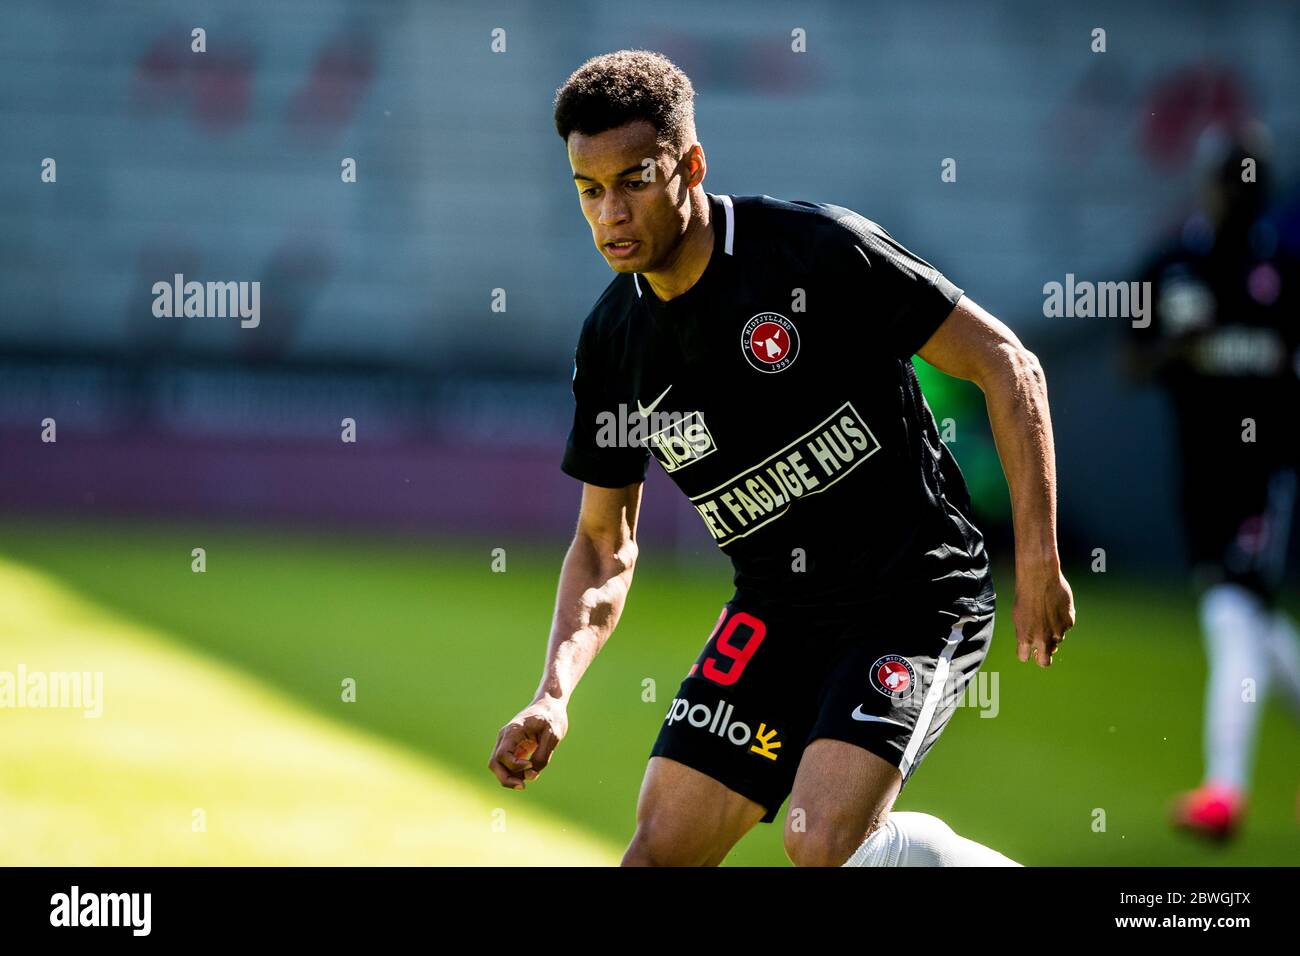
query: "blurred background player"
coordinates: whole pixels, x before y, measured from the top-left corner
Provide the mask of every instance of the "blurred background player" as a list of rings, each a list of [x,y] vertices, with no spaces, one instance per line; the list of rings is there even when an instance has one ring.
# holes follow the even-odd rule
[[[1296,309],[1299,304],[1296,261],[1279,243],[1280,229],[1269,208],[1271,177],[1267,131],[1257,123],[1228,131],[1215,127],[1202,136],[1198,151],[1199,207],[1184,223],[1180,235],[1153,253],[1141,279],[1151,282],[1152,319],[1148,327],[1134,329],[1131,367],[1137,377],[1157,381],[1168,394],[1176,423],[1181,479],[1181,511],[1209,666],[1204,708],[1204,777],[1200,786],[1176,799],[1171,814],[1176,826],[1213,839],[1228,839],[1241,822],[1251,781],[1253,757],[1262,708],[1270,689],[1280,690],[1300,717],[1300,643],[1294,623],[1277,605],[1296,500],[1296,412],[1299,405]]]

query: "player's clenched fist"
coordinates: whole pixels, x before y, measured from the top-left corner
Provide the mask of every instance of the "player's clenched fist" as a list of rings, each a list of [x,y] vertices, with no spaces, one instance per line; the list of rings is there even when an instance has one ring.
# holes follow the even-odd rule
[[[567,712],[565,707],[548,698],[533,703],[522,711],[503,727],[499,733],[489,764],[489,769],[495,774],[502,786],[520,790],[525,789],[525,781],[532,781],[546,767],[555,748],[567,732]]]

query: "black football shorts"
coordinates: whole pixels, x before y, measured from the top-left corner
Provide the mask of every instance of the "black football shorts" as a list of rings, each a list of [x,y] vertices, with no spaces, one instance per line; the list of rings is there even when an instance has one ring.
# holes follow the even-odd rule
[[[1200,472],[1185,471],[1182,492],[1182,505],[1187,544],[1196,581],[1203,587],[1230,581],[1252,591],[1268,605],[1275,603],[1283,583],[1297,494],[1297,468],[1287,465],[1277,467],[1246,461],[1232,467]]]
[[[900,769],[904,785],[944,729],[987,654],[993,628],[993,612],[978,616],[962,612],[903,609],[886,616],[875,610],[818,624],[797,613],[733,597],[723,609],[709,638],[669,706],[650,756],[665,756],[700,771],[767,808],[762,822],[771,824],[792,788],[804,747],[822,737],[849,742],[874,753]]]

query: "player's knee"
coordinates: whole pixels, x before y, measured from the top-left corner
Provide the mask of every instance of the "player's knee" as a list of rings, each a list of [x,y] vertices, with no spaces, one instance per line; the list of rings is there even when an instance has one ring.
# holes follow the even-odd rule
[[[684,834],[674,831],[673,827],[644,821],[639,824],[621,862],[620,866],[697,866],[706,865],[708,861],[707,853]]]
[[[794,830],[788,827],[785,833],[785,851],[791,862],[798,867],[841,867],[860,845],[865,836],[861,840],[851,835],[853,831],[829,825],[814,825],[802,830]]]

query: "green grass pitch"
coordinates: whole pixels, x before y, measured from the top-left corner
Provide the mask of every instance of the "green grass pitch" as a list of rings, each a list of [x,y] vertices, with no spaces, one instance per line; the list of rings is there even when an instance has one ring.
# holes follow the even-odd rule
[[[74,715],[0,710],[0,755],[22,761],[0,784],[0,863],[615,863],[632,832],[637,789],[663,713],[731,591],[726,567],[678,568],[646,541],[623,622],[576,692],[569,733],[546,772],[523,793],[501,789],[484,766],[498,728],[528,700],[538,681],[565,541],[551,546],[296,533],[225,526],[8,522],[0,528],[0,592],[27,612],[0,624],[0,671],[26,660],[94,661],[107,672],[103,724]],[[1199,778],[1203,659],[1192,599],[1185,589],[1104,574],[1073,574],[1079,620],[1050,672],[1016,662],[1009,617],[1013,581],[1001,571],[999,625],[985,670],[999,673],[999,712],[991,720],[962,707],[910,783],[897,807],[935,812],[960,832],[1030,865],[1294,865],[1300,856],[1296,803],[1300,772],[1300,729],[1280,702],[1266,704],[1251,811],[1240,840],[1226,848],[1209,848],[1171,831],[1164,816],[1168,798]],[[785,865],[780,818],[745,837],[727,864]],[[207,804],[204,839],[194,839],[189,814]],[[194,547],[207,549],[206,573],[189,569]],[[340,701],[341,680],[356,679],[356,703]],[[492,572],[493,547],[506,547],[506,573]],[[645,679],[654,680],[656,700],[643,701]]]

